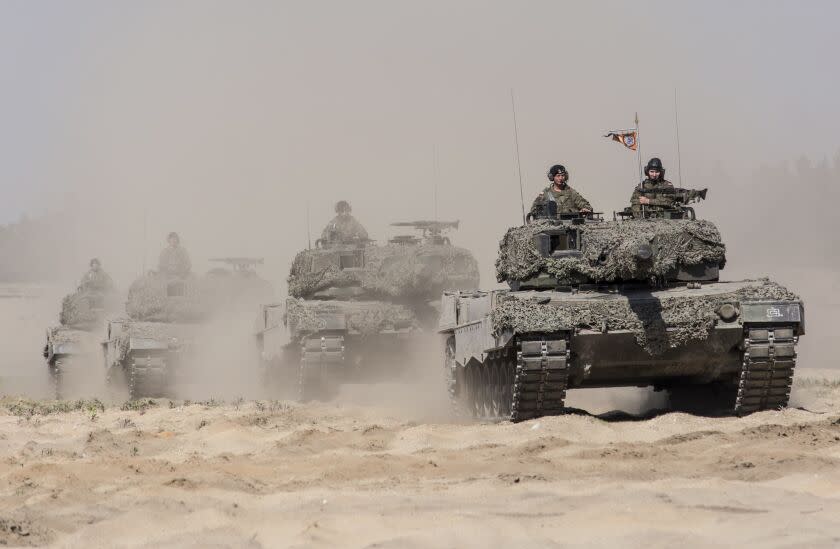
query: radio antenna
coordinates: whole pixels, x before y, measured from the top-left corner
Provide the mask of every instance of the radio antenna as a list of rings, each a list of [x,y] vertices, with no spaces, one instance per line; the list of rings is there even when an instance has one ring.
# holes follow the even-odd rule
[[[513,117],[515,144],[516,159],[519,183],[521,206],[521,211],[523,224],[525,224],[526,220],[524,204],[524,196],[522,178],[520,155],[519,147],[518,132],[517,120],[515,107],[514,92],[512,87],[510,91]]]
[[[682,181],[681,170],[681,160],[680,143],[679,130],[678,113],[677,94],[677,90],[675,87],[674,92],[674,110],[676,142],[677,148],[678,172],[678,177],[679,187],[683,187]]]
[[[311,240],[310,217],[310,211],[309,200],[306,203],[306,219],[307,241],[307,249],[311,249]]]
[[[438,218],[438,181],[439,177],[438,158],[437,149],[436,145],[433,145],[433,154],[432,158],[433,164],[433,190],[434,212],[434,221],[437,222]]]

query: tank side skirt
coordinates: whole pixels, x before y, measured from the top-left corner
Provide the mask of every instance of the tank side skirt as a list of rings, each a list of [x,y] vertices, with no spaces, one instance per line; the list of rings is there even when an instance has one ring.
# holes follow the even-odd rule
[[[798,340],[795,327],[786,326],[754,327],[746,326],[744,332],[744,340],[743,363],[734,410],[737,415],[744,415],[762,410],[777,409],[788,405],[796,359],[795,347]]]

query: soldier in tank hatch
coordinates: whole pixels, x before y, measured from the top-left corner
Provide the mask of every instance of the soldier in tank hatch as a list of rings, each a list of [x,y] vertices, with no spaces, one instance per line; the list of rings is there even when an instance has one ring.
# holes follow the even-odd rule
[[[532,205],[531,214],[536,216],[545,211],[546,206],[548,202],[556,202],[558,214],[571,213],[588,213],[592,211],[592,205],[579,193],[568,185],[569,175],[565,167],[558,164],[551,167],[547,175],[551,183],[535,199]]]
[[[367,230],[351,215],[351,207],[347,201],[341,200],[336,204],[335,209],[337,215],[329,222],[322,232],[321,240],[326,243],[334,243],[364,241],[369,240]]]
[[[177,233],[171,231],[167,238],[168,246],[162,250],[159,259],[158,270],[162,273],[177,276],[185,276],[191,272],[191,262],[188,254],[185,248],[180,245],[180,239]]]
[[[673,184],[665,179],[665,170],[660,159],[655,157],[650,159],[644,169],[645,180],[636,187],[631,198],[631,208],[634,218],[641,218],[643,208],[648,211],[659,211],[673,207],[676,199],[675,194],[657,194],[657,192],[666,189],[674,190]]]
[[[83,276],[79,285],[81,289],[86,290],[104,292],[112,290],[114,286],[111,278],[101,267],[101,263],[97,257],[90,260],[88,272]]]

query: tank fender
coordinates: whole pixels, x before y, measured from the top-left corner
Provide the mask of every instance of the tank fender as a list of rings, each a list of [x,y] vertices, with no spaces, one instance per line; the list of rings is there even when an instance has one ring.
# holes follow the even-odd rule
[[[764,301],[760,302],[741,302],[741,318],[744,323],[755,324],[802,323],[804,318],[804,311],[801,302],[779,301]]]

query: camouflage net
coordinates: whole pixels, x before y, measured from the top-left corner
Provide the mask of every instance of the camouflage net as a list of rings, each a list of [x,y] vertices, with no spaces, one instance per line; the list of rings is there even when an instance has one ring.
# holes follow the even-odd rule
[[[315,332],[325,329],[327,325],[327,317],[343,317],[345,321],[347,330],[366,336],[375,334],[385,329],[416,327],[417,321],[414,313],[406,306],[383,302],[318,301],[305,301],[301,299],[289,298],[286,303],[286,321],[292,333]]]
[[[500,252],[496,264],[498,282],[522,281],[541,273],[551,274],[562,284],[577,284],[594,281],[601,282],[613,282],[623,280],[645,280],[668,273],[679,266],[692,266],[715,262],[722,267],[725,262],[725,246],[715,225],[708,221],[692,220],[630,220],[618,222],[612,221],[580,226],[582,230],[581,258],[545,258],[540,255],[534,242],[534,235],[555,226],[545,221],[509,229],[500,244]],[[636,252],[641,244],[650,244],[654,254],[650,260],[643,261],[636,259]]]
[[[799,300],[797,296],[782,286],[767,279],[751,280],[747,286],[728,293],[709,295],[664,297],[631,304],[625,300],[589,300],[581,302],[562,301],[539,305],[536,298],[519,299],[513,295],[502,296],[492,314],[493,327],[497,334],[509,329],[519,333],[528,332],[545,333],[563,330],[584,329],[602,332],[606,330],[627,330],[634,333],[637,343],[652,355],[659,355],[670,349],[679,347],[693,340],[706,340],[718,317],[715,311],[721,303],[767,300]]]
[[[136,280],[129,289],[126,312],[131,319],[156,322],[196,322],[206,318],[211,302],[212,293],[201,280],[192,275],[185,278],[179,278],[155,273],[151,273]],[[176,288],[172,285],[182,286],[182,290],[170,291]],[[168,293],[178,293],[183,295],[168,296]]]
[[[364,268],[343,271],[339,267],[339,255],[348,254],[347,250],[335,249],[308,250],[301,252],[295,257],[288,280],[289,294],[294,297],[310,297],[316,292],[330,288],[357,286],[362,288],[367,295],[381,298],[406,297],[422,297],[436,300],[444,289],[472,289],[477,287],[479,279],[477,262],[469,251],[452,246],[438,245],[405,245],[390,244],[383,246],[364,246]]]
[[[65,326],[84,326],[94,324],[103,317],[101,310],[95,309],[91,309],[89,300],[86,295],[77,292],[66,296],[62,299],[62,307],[59,316],[59,323]]]
[[[64,326],[59,326],[50,328],[48,334],[48,338],[50,343],[55,346],[66,344],[77,344],[83,342],[90,336],[89,332]]]

